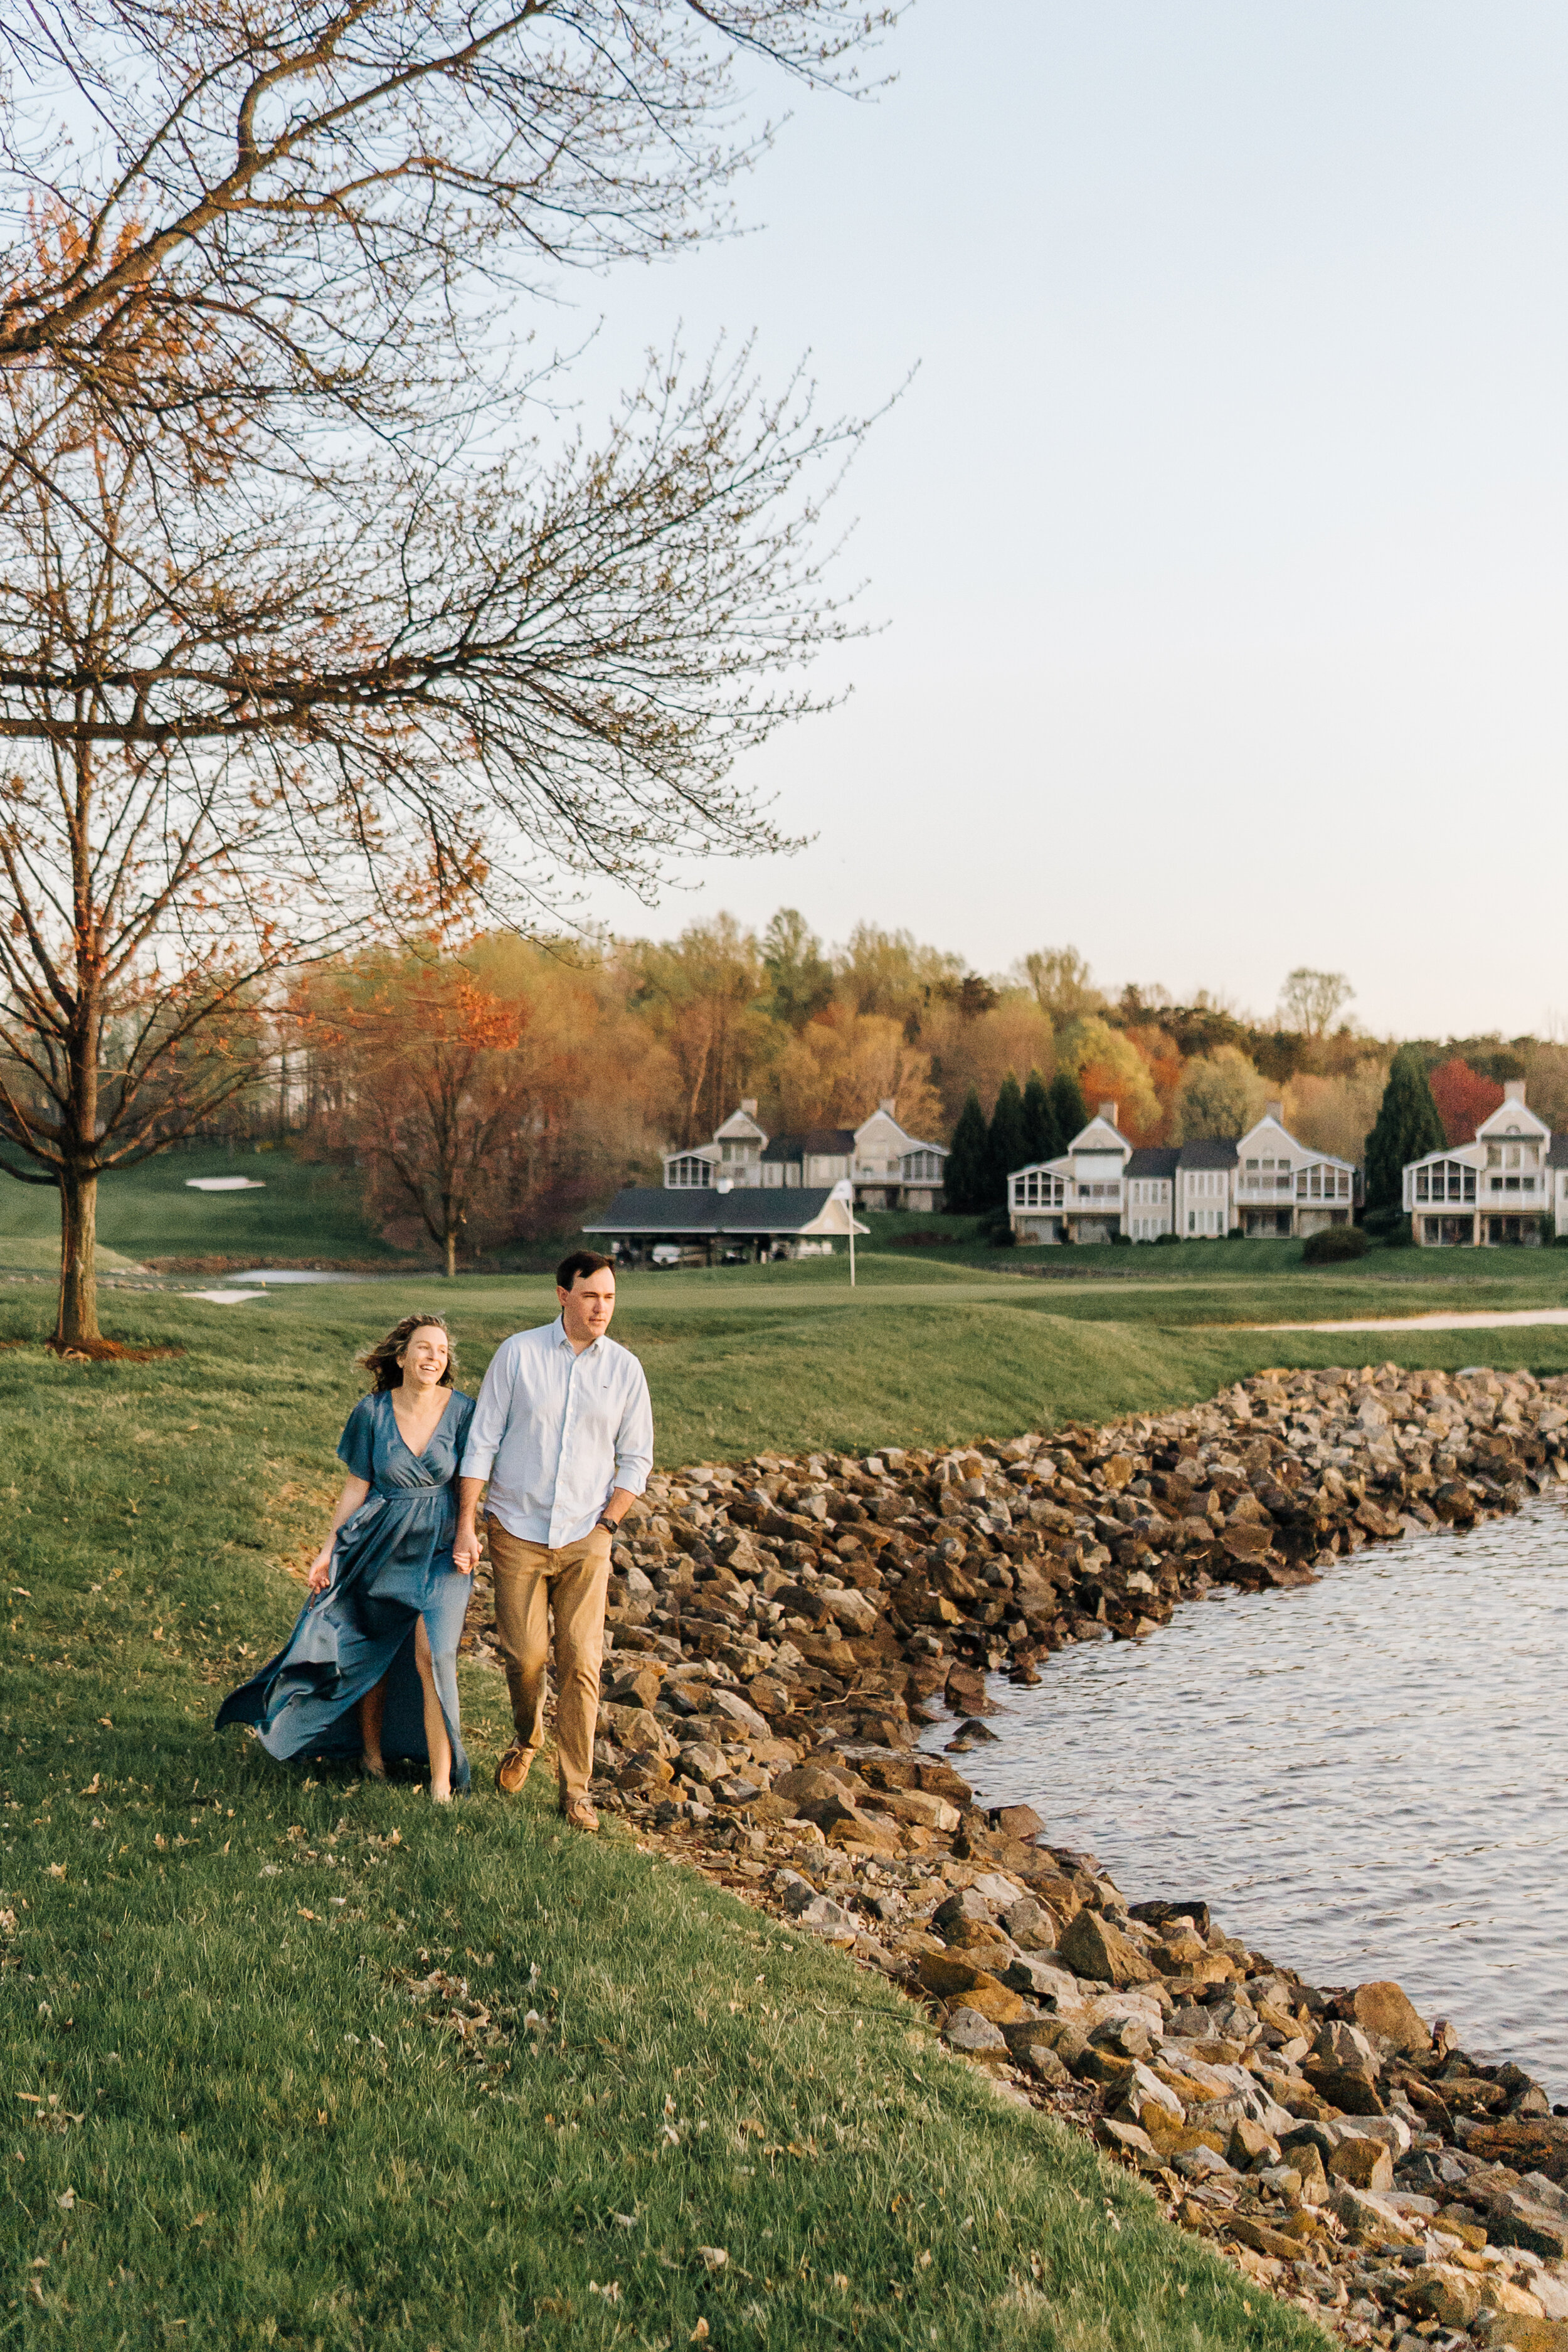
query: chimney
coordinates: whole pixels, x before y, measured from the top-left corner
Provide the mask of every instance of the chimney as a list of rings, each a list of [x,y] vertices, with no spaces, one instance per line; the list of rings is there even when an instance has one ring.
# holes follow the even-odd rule
[[[1524,1105],[1526,1098],[1525,1082],[1520,1078],[1504,1082],[1504,1102],[1513,1102]]]
[[[1117,1121],[1118,1105],[1117,1100],[1101,1100],[1098,1107],[1098,1116],[1114,1127]]]
[[[879,1098],[878,1107],[879,1112],[890,1118],[895,1118],[897,1097]]]
[[[1270,1100],[1266,1103],[1266,1115],[1283,1126],[1282,1100]]]
[[[757,1098],[742,1098],[740,1108],[742,1115],[754,1119],[756,1116],[758,1106]]]

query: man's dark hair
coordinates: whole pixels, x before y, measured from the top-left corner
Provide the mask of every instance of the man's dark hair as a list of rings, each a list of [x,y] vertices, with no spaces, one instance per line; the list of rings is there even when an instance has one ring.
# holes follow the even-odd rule
[[[556,1270],[555,1279],[558,1288],[570,1292],[579,1276],[586,1278],[603,1270],[614,1271],[614,1260],[609,1256],[585,1250],[578,1250],[572,1253],[561,1262]]]

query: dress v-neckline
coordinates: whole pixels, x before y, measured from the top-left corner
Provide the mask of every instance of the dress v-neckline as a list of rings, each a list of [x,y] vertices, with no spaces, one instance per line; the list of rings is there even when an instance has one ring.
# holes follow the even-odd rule
[[[390,1389],[387,1393],[389,1412],[398,1439],[414,1461],[423,1464],[441,1428],[456,1392],[449,1392],[436,1423],[433,1426],[422,1450],[416,1454],[399,1425]]]

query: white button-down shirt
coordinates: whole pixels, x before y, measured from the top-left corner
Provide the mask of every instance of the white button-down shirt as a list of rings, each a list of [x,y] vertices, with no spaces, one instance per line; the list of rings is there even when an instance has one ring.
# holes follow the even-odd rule
[[[647,1380],[637,1359],[606,1336],[576,1351],[558,1317],[553,1323],[512,1335],[499,1349],[484,1376],[460,1467],[461,1476],[489,1479],[488,1508],[509,1532],[523,1540],[558,1549],[587,1536],[616,1486],[641,1495],[653,1464],[653,1424]]]

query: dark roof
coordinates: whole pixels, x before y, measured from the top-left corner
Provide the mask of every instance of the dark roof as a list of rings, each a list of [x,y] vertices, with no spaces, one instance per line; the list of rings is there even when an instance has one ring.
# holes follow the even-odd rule
[[[769,1162],[799,1162],[806,1156],[851,1156],[854,1146],[854,1131],[846,1129],[821,1128],[784,1134],[773,1138],[760,1157]]]
[[[1172,1177],[1181,1156],[1177,1147],[1146,1147],[1134,1150],[1127,1161],[1124,1173],[1127,1178]]]
[[[1190,1140],[1180,1147],[1176,1164],[1182,1169],[1213,1170],[1232,1168],[1237,1165],[1238,1156],[1237,1139],[1223,1138],[1207,1138]]]
[[[1568,1134],[1553,1133],[1551,1139],[1545,1165],[1554,1168],[1568,1167]]]
[[[584,1224],[584,1233],[630,1237],[708,1239],[723,1234],[782,1235],[795,1234],[820,1216],[831,1196],[830,1188],[736,1187],[726,1192],[715,1186],[686,1189],[628,1187],[622,1190],[605,1211]]]

